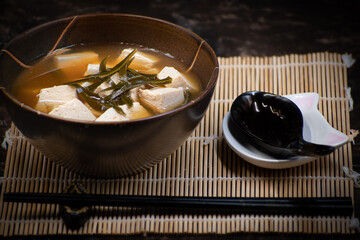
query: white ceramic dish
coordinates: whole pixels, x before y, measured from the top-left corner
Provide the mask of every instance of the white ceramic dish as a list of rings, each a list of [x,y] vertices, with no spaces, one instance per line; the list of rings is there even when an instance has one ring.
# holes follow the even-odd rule
[[[317,108],[319,97],[318,93],[302,93],[300,94],[287,95],[283,96],[293,101],[298,106],[302,113],[304,122],[303,129],[303,137],[306,141],[314,143],[334,146],[336,149],[349,141],[348,136],[331,127],[324,117],[318,110]],[[276,169],[290,168],[305,164],[316,159],[316,157],[306,156],[301,156],[289,159],[276,159],[265,153],[260,151],[239,135],[235,137],[229,129],[230,113],[227,113],[224,118],[222,126],[225,139],[234,152],[247,161],[260,167]]]

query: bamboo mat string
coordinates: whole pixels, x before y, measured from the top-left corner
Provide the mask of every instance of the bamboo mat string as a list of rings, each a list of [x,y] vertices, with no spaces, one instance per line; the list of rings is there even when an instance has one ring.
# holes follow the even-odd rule
[[[360,173],[358,173],[355,171],[344,166],[343,169],[344,172],[346,176],[347,177],[351,178],[354,182],[354,186],[358,188],[360,188]]]
[[[125,195],[129,194],[162,196],[249,197],[353,197],[353,186],[358,186],[359,175],[352,171],[352,155],[350,142],[338,149],[332,154],[296,168],[272,170],[256,167],[235,154],[228,146],[224,140],[221,126],[223,117],[229,110],[234,99],[243,92],[253,90],[266,91],[284,95],[305,92],[317,92],[319,96],[319,110],[333,127],[350,136],[357,134],[350,129],[349,111],[354,107],[350,90],[347,85],[347,68],[354,63],[350,55],[324,52],[324,53],[293,54],[282,56],[258,57],[219,57],[219,77],[212,100],[204,117],[192,134],[179,149],[158,164],[146,171],[130,177],[110,179],[94,179],[81,176],[49,160],[30,145],[14,126],[8,131],[4,143],[8,150],[1,186],[1,192],[17,191],[61,193],[66,186],[76,182],[80,183],[91,193]],[[161,214],[153,210],[141,212],[137,209],[113,207],[94,207],[94,214],[84,227],[77,231],[68,230],[59,217],[59,207],[51,204],[25,204],[5,203],[0,197],[0,235],[8,236],[70,234],[144,234],[149,233],[198,234],[211,233],[222,234],[238,232],[329,233],[354,233],[351,224],[352,219],[347,217],[324,217],[240,214],[194,214],[183,211]]]

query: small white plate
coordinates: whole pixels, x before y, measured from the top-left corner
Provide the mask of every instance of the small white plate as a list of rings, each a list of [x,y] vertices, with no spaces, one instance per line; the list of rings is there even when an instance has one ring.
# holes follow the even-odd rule
[[[333,146],[337,148],[348,142],[349,140],[348,136],[333,128],[329,124],[317,108],[319,97],[318,93],[302,93],[300,94],[287,95],[283,96],[293,101],[298,106],[302,113],[304,122],[303,129],[303,136],[304,140],[314,143]],[[280,169],[289,168],[305,164],[316,159],[316,157],[306,156],[300,156],[290,159],[277,159],[257,149],[239,134],[236,137],[230,132],[229,127],[230,113],[227,113],[224,118],[222,126],[225,139],[234,152],[247,161],[257,166],[272,169]]]

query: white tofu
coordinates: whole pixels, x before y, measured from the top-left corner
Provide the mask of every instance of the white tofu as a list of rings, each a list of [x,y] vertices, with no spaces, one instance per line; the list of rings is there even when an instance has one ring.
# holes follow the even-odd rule
[[[110,84],[105,82],[105,83],[102,84],[95,89],[94,92],[99,94],[99,96],[104,97],[112,93],[113,90],[110,90],[102,92],[101,91],[111,86],[110,85]],[[99,64],[88,64],[87,70],[84,75],[85,76],[92,74],[95,74],[99,72]],[[116,73],[110,77],[111,81],[117,84],[120,82],[120,77],[118,73]],[[82,86],[87,86],[91,84],[87,84],[85,85],[83,84]]]
[[[113,108],[109,108],[101,115],[94,121],[99,122],[106,122],[121,121],[130,120],[127,117],[119,113]]]
[[[59,85],[61,86],[56,86],[48,88],[45,88],[41,89],[39,94],[38,95],[38,100],[37,104],[35,108],[39,110],[44,112],[48,112],[58,106],[66,103],[76,98],[76,88],[68,85]]]
[[[56,59],[56,63],[58,68],[63,68],[73,66],[78,66],[78,65],[87,63],[92,62],[98,62],[98,54],[94,52],[88,51],[86,52],[76,53],[64,54],[58,55],[54,57]]]
[[[79,84],[83,87],[86,87],[92,84],[89,82],[84,82]]]
[[[134,59],[132,62],[129,67],[134,69],[140,72],[152,74],[158,73],[156,72],[160,71],[156,68],[154,68],[154,64],[159,60],[158,58],[152,55],[137,51],[134,55]],[[116,59],[116,63],[118,63],[124,59],[130,53],[135,49],[129,48],[123,50],[118,58]]]
[[[118,84],[120,82],[120,78],[119,73],[116,73],[110,77],[111,81],[116,84]]]
[[[147,117],[152,115],[138,102],[133,102],[133,105],[130,107],[126,106],[128,105],[124,105],[118,106],[124,111],[125,115],[123,115],[119,113],[113,108],[111,108],[107,110],[100,116],[96,119],[97,122],[112,121],[122,121],[126,120],[137,119]]]
[[[130,90],[130,96],[134,103],[135,102],[139,102],[139,89],[145,89],[144,85],[137,87]]]
[[[84,72],[84,76],[85,76],[98,73],[99,71],[99,66],[101,65],[97,64],[88,64],[87,67],[87,69],[85,73]]]
[[[164,67],[157,75],[159,79],[164,79],[168,77],[170,77],[172,78],[172,82],[171,83],[166,85],[166,87],[170,87],[175,88],[181,87],[192,92],[197,91],[200,89],[195,84],[188,81],[178,70],[173,67]]]
[[[183,104],[185,100],[184,92],[183,88],[162,88],[158,87],[160,88],[144,89],[139,89],[140,99],[141,103],[145,106],[151,109],[156,112],[161,113],[163,113],[173,109]]]
[[[99,66],[101,65],[97,64],[88,64],[87,70],[84,74],[84,76],[90,75],[91,74],[95,74],[99,72]],[[116,73],[110,77],[111,81],[115,83],[116,84],[118,84],[120,81],[120,77],[118,73]]]
[[[103,83],[94,90],[94,92],[99,94],[100,97],[104,97],[110,95],[113,91],[114,90],[101,91],[103,90],[111,86],[110,85],[110,84],[105,82]]]
[[[81,120],[94,121],[96,118],[93,114],[81,101],[76,98],[74,98],[74,99],[68,102],[53,109],[49,114],[55,116],[61,117],[69,119]]]
[[[130,98],[134,101],[139,101],[138,92],[139,87],[135,88],[134,88],[130,90]]]
[[[99,94],[100,97],[104,97],[111,94],[113,90],[109,90],[105,91],[102,92],[102,90],[107,88],[110,87],[110,84],[109,84],[105,82],[106,83],[103,83],[94,90],[95,93]],[[80,84],[83,87],[87,87],[93,83],[87,82],[85,82]]]
[[[133,105],[130,107],[126,106],[128,105],[123,105],[121,106],[126,115],[129,119],[137,119],[151,116],[151,114],[138,102],[133,102]]]

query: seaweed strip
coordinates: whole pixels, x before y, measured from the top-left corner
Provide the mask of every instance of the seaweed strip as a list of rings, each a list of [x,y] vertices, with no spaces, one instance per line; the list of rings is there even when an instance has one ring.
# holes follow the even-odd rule
[[[121,114],[125,114],[119,105],[127,104],[130,108],[133,104],[130,94],[130,90],[143,85],[154,86],[164,85],[172,82],[172,78],[168,77],[161,80],[157,78],[157,74],[149,74],[141,73],[128,67],[134,59],[134,55],[138,49],[134,49],[131,53],[126,56],[123,60],[112,68],[107,68],[106,65],[109,56],[105,57],[100,64],[98,73],[87,75],[85,78],[66,83],[75,87],[77,93],[83,101],[89,104],[89,106],[98,111],[104,111],[112,107]],[[112,85],[111,86],[100,91],[101,92],[112,90],[112,93],[104,97],[102,97],[98,94],[94,92],[98,86],[106,82]],[[118,73],[121,80],[118,84],[111,82],[111,76]],[[91,82],[91,85],[84,87],[79,84],[85,82]]]

